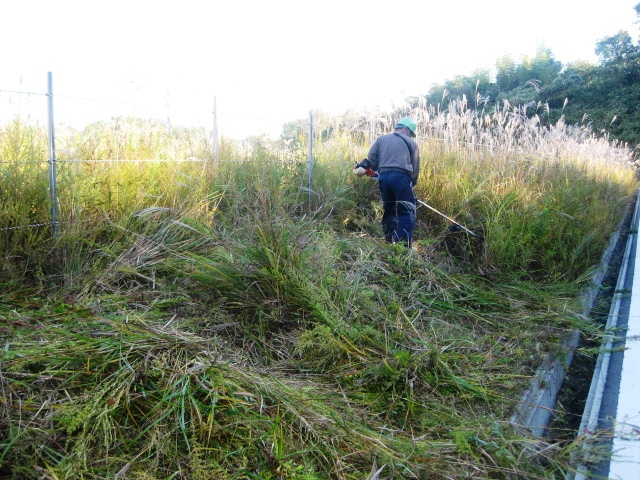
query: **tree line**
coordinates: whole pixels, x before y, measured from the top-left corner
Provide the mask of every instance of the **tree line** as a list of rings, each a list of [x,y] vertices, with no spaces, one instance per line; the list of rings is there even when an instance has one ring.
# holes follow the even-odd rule
[[[576,61],[565,65],[554,58],[551,48],[540,46],[534,58],[523,56],[518,62],[508,55],[497,59],[495,76],[487,69],[480,69],[467,76],[461,75],[431,87],[423,100],[416,97],[409,100],[416,103],[426,99],[427,103],[446,111],[449,101],[465,99],[468,107],[479,110],[502,108],[507,104],[519,108],[522,113],[529,116],[537,115],[543,123],[553,124],[563,117],[566,124],[589,125],[596,135],[608,135],[610,139],[622,142],[633,148],[640,144],[640,42],[635,43],[628,32],[622,31],[599,40],[594,47],[599,62],[595,65],[584,61]],[[634,7],[636,18],[640,20],[640,3]]]

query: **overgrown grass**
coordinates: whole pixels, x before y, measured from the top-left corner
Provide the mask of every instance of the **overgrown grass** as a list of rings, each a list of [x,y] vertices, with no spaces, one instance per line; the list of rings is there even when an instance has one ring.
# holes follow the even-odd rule
[[[160,124],[126,121],[97,125],[62,138],[65,149],[60,161],[61,236],[53,243],[48,228],[0,229],[3,248],[0,306],[0,330],[3,340],[0,373],[0,477],[15,478],[237,479],[242,478],[563,478],[578,440],[550,444],[521,432],[508,421],[536,368],[547,355],[562,356],[562,338],[576,327],[588,334],[598,329],[580,316],[579,293],[635,191],[636,177],[620,149],[560,125],[550,131],[503,111],[489,118],[475,116],[463,109],[445,119],[429,109],[412,113],[422,119],[423,174],[416,195],[480,234],[481,240],[447,230],[447,221],[420,208],[415,250],[381,243],[379,228],[380,206],[376,183],[350,175],[352,163],[367,154],[362,136],[337,131],[317,140],[312,190],[308,190],[306,162],[297,152],[280,152],[260,138],[243,145],[224,142],[216,163],[202,132],[176,131]],[[0,228],[49,221],[42,134],[18,121],[0,131],[3,151]],[[152,158],[165,160],[157,163],[127,161]],[[467,142],[471,130],[479,141]]]

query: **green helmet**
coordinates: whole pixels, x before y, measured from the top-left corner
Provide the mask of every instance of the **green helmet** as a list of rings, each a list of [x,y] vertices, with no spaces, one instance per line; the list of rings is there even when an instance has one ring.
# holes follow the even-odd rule
[[[416,123],[412,118],[408,117],[404,117],[398,121],[396,127],[396,129],[407,127],[412,133],[414,137],[416,134]]]

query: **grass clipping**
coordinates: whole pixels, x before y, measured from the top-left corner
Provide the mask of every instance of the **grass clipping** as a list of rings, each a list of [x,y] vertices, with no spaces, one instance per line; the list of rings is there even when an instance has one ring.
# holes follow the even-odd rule
[[[519,138],[501,139],[478,129],[518,132],[526,141],[537,127],[514,115],[476,119],[467,110],[459,115],[460,132],[480,131],[480,144],[461,137],[452,146],[428,141],[454,125],[452,118],[422,118],[421,147],[425,168],[415,194],[482,235],[480,241],[447,230],[443,219],[419,208],[415,250],[380,242],[377,185],[349,174],[354,159],[361,159],[367,147],[342,131],[318,140],[313,192],[307,188],[305,162],[272,153],[263,143],[239,159],[227,146],[213,172],[194,162],[105,166],[88,162],[60,163],[61,233],[53,249],[41,229],[8,229],[0,232],[4,262],[0,303],[0,477],[11,479],[213,479],[554,478],[569,473],[578,441],[570,438],[549,444],[518,431],[508,421],[542,358],[563,356],[562,339],[577,327],[589,335],[598,329],[580,316],[577,297],[637,186],[635,172],[619,159],[621,152],[593,139],[572,139],[560,124],[525,147]],[[29,224],[46,214],[46,188],[18,163],[7,165],[1,199],[8,226]],[[20,217],[18,205],[33,205]],[[563,149],[551,145],[562,137]]]
[[[126,293],[83,292],[76,303],[43,303],[39,298],[23,304],[25,291],[5,299],[3,335],[7,338],[0,374],[2,393],[1,472],[10,478],[414,478],[463,477],[479,472],[498,478],[531,478],[548,468],[549,460],[537,441],[523,437],[505,421],[543,355],[576,320],[564,311],[571,300],[560,290],[527,289],[525,284],[484,285],[451,275],[429,262],[427,251],[412,253],[368,240],[369,252],[358,252],[355,244],[317,235],[318,247],[331,262],[331,272],[318,271],[315,251],[306,252],[299,237],[273,244],[274,237],[257,236],[254,244],[228,241],[226,257],[217,245],[209,245],[210,255],[171,257],[171,266],[185,289],[178,293],[152,291],[150,282]],[[113,289],[125,280],[112,275]],[[348,251],[355,263],[340,260]]]

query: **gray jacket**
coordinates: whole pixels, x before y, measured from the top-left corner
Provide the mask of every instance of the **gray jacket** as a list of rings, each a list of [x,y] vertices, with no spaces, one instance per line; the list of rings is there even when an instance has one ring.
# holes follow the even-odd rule
[[[412,139],[400,132],[383,135],[374,142],[369,151],[367,158],[371,165],[372,170],[381,173],[391,170],[405,171],[411,176],[413,186],[417,186],[420,170],[420,157],[418,144]],[[409,149],[403,139],[408,141],[411,145],[414,153],[411,157]]]

